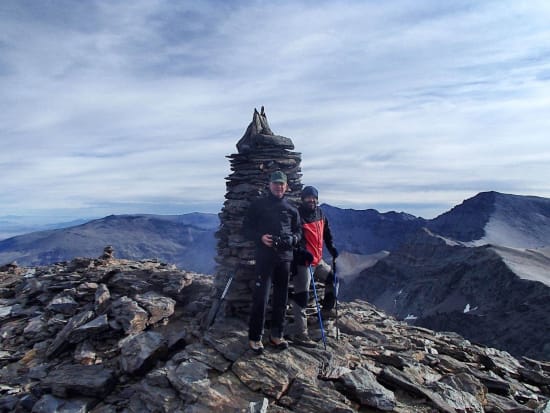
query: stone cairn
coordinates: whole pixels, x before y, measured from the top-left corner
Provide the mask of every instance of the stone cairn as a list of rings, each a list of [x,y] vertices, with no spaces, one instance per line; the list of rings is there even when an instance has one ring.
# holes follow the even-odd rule
[[[234,276],[218,316],[223,315],[248,319],[253,288],[255,263],[254,256],[255,247],[254,243],[245,239],[242,233],[243,220],[251,201],[267,193],[270,173],[281,169],[288,177],[289,191],[286,196],[292,204],[297,205],[302,186],[301,181],[301,154],[293,151],[294,145],[290,139],[273,133],[269,126],[266,115],[262,106],[260,114],[255,108],[252,121],[237,144],[238,153],[229,156],[232,173],[226,179],[226,192],[224,205],[220,213],[220,227],[216,235],[218,240],[217,253],[216,287],[220,293],[225,287],[230,275]]]
[[[99,259],[108,260],[114,259],[114,248],[110,245],[109,245],[105,247],[103,253]]]

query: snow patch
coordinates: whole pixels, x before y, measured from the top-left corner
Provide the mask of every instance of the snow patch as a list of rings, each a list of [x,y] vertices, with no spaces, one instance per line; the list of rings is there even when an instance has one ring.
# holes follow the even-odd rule
[[[471,307],[469,303],[467,305],[466,303],[465,309],[464,307],[463,313],[466,313],[465,314],[470,312],[473,311],[477,310],[478,308],[477,306],[472,308]]]
[[[538,248],[550,245],[550,216],[547,214],[550,207],[550,200],[540,198],[515,196],[498,196],[495,205],[495,210],[484,228],[486,234],[482,239],[477,241],[487,244],[493,244],[515,248]]]
[[[445,242],[446,245],[451,246],[457,246],[462,245],[465,243],[458,241],[456,241],[434,233],[427,228],[425,227],[423,228],[422,228],[427,234],[433,237],[440,239]]]
[[[412,314],[408,314],[404,319],[405,320],[415,320],[418,318]]]
[[[491,249],[501,256],[505,264],[520,278],[540,282],[550,287],[550,248],[530,249],[509,248],[500,246],[493,246]]]

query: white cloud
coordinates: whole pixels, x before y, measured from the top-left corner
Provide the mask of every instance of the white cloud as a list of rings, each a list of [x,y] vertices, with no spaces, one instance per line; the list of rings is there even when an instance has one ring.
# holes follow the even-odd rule
[[[387,209],[406,207],[415,214],[431,217],[479,191],[490,190],[550,196],[550,145],[547,138],[550,85],[549,7],[546,2],[414,2],[368,3],[359,1],[312,3],[308,2],[244,3],[146,1],[77,3],[57,1],[48,3],[3,2],[0,8],[0,84],[4,96],[0,105],[0,140],[4,149],[0,155],[0,192],[4,194],[0,215],[42,208],[113,206],[112,213],[132,212],[129,207],[169,210],[185,205],[208,205],[212,213],[221,207],[228,164],[225,155],[231,153],[250,120],[252,108],[265,104],[273,131],[292,138],[303,157],[304,182],[318,186],[325,201],[335,205]]]

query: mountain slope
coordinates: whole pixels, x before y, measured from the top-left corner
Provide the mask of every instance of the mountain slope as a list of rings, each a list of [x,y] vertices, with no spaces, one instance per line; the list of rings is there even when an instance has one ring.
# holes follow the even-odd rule
[[[466,200],[461,204],[427,223],[427,227],[433,232],[452,239],[465,242],[475,241],[476,246],[489,243],[503,246],[519,248],[534,248],[550,244],[550,199],[531,196],[523,196],[490,192],[484,192]]]
[[[78,256],[98,256],[106,245],[113,245],[117,257],[130,259],[157,258],[167,262],[174,263],[182,268],[201,272],[212,273],[215,265],[214,260],[215,242],[214,233],[218,225],[217,215],[195,213],[177,216],[137,215],[113,215],[84,224],[68,228],[37,232],[0,241],[0,263],[16,261],[21,265],[43,265],[60,261],[66,261]]]
[[[425,231],[371,267],[366,269],[356,279],[341,287],[342,300],[350,300],[356,298],[365,299],[400,319],[404,319],[415,324],[437,330],[454,331],[471,340],[504,349],[516,355],[525,355],[541,359],[550,359],[550,346],[547,341],[550,328],[550,283],[546,284],[540,281],[548,281],[548,265],[545,273],[538,271],[536,265],[527,265],[530,256],[521,255],[518,259],[520,252],[506,249],[504,254],[521,262],[522,268],[528,267],[532,270],[530,278],[520,277],[502,257],[503,249],[488,246],[470,247],[449,244]],[[540,267],[548,264],[548,257],[533,253]]]

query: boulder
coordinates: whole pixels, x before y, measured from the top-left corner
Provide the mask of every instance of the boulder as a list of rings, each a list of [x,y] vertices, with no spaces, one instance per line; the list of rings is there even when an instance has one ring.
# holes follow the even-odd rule
[[[120,361],[120,366],[122,371],[129,374],[133,374],[145,371],[155,364],[159,357],[163,355],[167,349],[167,344],[166,340],[162,334],[151,331],[147,331],[136,335],[128,337],[120,341],[119,346],[121,348]]]
[[[140,307],[137,302],[126,296],[123,296],[112,302],[109,311],[109,315],[112,320],[111,326],[115,328],[119,328],[123,330],[125,334],[133,334],[141,332],[146,328],[149,317],[147,311]]]
[[[148,322],[148,324],[154,324],[162,320],[162,319],[170,317],[174,312],[175,305],[176,301],[170,298],[161,295],[153,291],[142,294],[135,295],[135,301],[148,311],[150,315]]]

